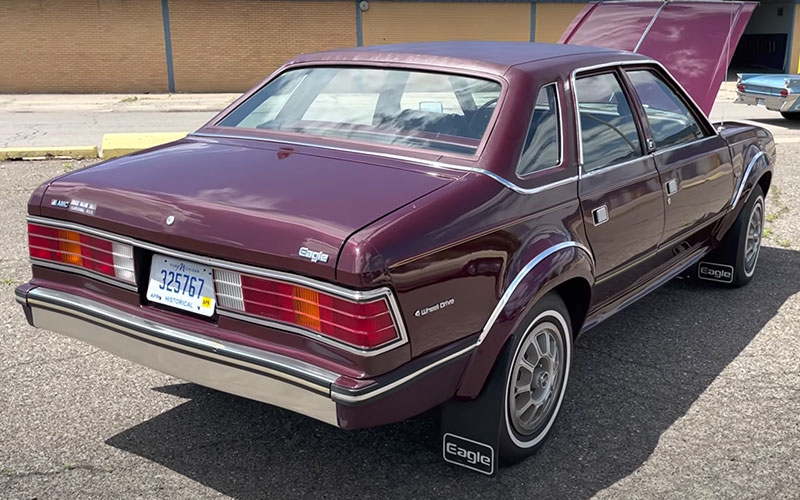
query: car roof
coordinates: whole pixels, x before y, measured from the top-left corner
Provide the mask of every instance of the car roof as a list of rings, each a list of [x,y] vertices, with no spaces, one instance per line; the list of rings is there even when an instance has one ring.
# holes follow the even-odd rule
[[[424,65],[448,67],[452,69],[481,71],[491,73],[502,74],[514,66],[572,56],[581,56],[588,64],[602,56],[623,55],[630,56],[631,53],[612,49],[575,45],[523,42],[457,41],[452,42],[431,42],[381,45],[306,54],[296,58],[289,64],[302,63],[378,63],[396,65]],[[571,57],[573,65],[576,58]]]

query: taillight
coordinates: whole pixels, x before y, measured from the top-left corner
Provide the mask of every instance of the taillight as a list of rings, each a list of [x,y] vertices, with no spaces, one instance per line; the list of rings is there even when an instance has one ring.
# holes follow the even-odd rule
[[[130,245],[115,242],[75,231],[28,223],[28,235],[30,258],[63,264],[85,269],[130,283],[135,284],[133,249]]]
[[[782,89],[780,93],[781,97],[788,97],[789,93],[788,89],[784,89],[786,88]]]
[[[214,276],[218,308],[242,312],[251,315],[299,327],[360,349],[372,349],[399,339],[398,329],[386,298],[382,297],[366,301],[355,301],[291,283],[224,270],[214,269]]]
[[[744,92],[746,87],[745,86],[743,83],[738,83],[740,84],[737,84],[736,88],[738,92]]]

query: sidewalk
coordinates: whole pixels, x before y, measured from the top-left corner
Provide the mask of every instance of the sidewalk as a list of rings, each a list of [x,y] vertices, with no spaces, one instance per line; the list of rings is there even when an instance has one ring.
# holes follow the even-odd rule
[[[221,93],[223,94],[30,94],[16,95],[0,94],[0,112],[57,112],[61,111],[130,112],[134,111],[183,112],[218,111],[236,99],[240,94]]]
[[[187,132],[197,129],[236,98],[240,94],[100,94],[96,95],[0,95],[0,148],[51,148],[100,147],[104,134],[119,133]]]

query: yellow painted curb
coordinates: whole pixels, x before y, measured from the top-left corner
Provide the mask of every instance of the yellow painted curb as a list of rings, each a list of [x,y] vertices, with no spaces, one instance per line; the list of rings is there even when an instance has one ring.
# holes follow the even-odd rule
[[[55,157],[67,157],[75,159],[84,158],[98,158],[98,148],[95,146],[66,146],[64,147],[28,147],[6,148],[0,148],[0,160],[19,159],[35,159]]]
[[[119,157],[144,149],[162,144],[180,139],[186,136],[188,132],[170,132],[168,133],[122,133],[104,134],[102,142],[102,157],[106,159]]]

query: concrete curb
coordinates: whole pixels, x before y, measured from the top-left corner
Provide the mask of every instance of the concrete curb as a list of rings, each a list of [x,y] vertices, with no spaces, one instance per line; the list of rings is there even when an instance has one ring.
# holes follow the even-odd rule
[[[104,134],[102,141],[102,158],[108,159],[126,155],[140,150],[181,139],[187,135],[187,132],[170,132],[168,133],[124,133]]]
[[[66,158],[78,159],[87,158],[98,158],[98,148],[95,146],[66,146],[64,147],[30,147],[0,148],[0,160],[29,159]]]

